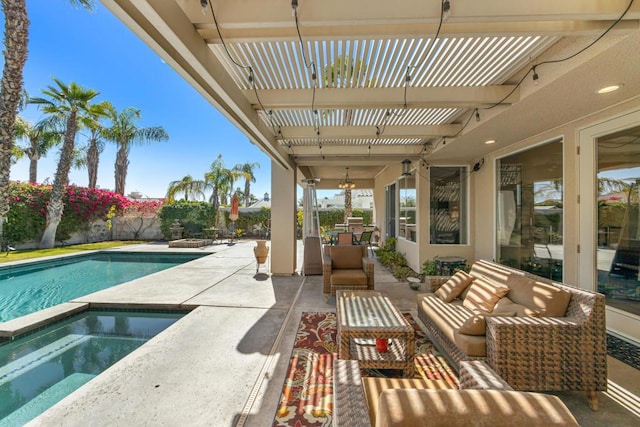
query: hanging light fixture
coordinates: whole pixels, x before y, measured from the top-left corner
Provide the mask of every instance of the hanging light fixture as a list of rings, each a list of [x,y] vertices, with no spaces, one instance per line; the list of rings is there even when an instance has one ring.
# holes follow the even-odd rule
[[[402,175],[405,176],[410,176],[411,174],[410,167],[412,162],[408,159],[404,159],[401,163],[402,163]]]
[[[355,188],[355,184],[349,177],[348,172],[349,168],[348,167],[346,168],[345,179],[341,182],[338,185],[340,189],[353,189]]]

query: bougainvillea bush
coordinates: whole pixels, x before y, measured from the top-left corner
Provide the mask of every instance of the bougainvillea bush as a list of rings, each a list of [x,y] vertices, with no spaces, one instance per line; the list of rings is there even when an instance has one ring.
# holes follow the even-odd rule
[[[140,238],[146,230],[156,225],[159,221],[158,213],[164,202],[159,200],[137,200],[131,202],[123,211],[119,219],[119,222],[127,235],[125,237],[136,240]]]
[[[72,233],[86,229],[96,220],[107,220],[123,211],[131,205],[132,201],[121,195],[110,191],[73,186],[67,186],[63,200],[64,204],[64,212],[56,234],[56,240],[61,241],[68,239]],[[40,239],[45,227],[47,205],[50,197],[51,186],[16,182],[11,182],[9,189],[9,201],[10,209],[6,227],[7,241],[14,243],[21,243]]]

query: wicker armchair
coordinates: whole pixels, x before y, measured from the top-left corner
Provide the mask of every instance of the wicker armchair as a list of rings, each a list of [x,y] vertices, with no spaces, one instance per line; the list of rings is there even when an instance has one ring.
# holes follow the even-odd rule
[[[368,257],[368,250],[367,246],[350,245],[348,246],[325,246],[323,260],[323,292],[327,302],[329,295],[336,296],[336,290],[374,290],[374,264]]]

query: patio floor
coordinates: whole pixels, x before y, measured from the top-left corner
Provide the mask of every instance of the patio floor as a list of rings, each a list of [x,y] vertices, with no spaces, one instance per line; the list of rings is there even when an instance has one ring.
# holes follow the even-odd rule
[[[179,307],[195,308],[188,315],[33,421],[28,425],[81,426],[148,425],[271,426],[274,417],[301,312],[306,311],[335,311],[335,298],[325,304],[321,289],[322,276],[273,277],[264,265],[257,274],[252,248],[256,245],[254,241],[240,241],[233,245],[219,244],[197,249],[170,249],[170,251],[199,251],[212,252],[209,256],[77,299],[78,303],[120,307],[130,306]],[[597,413],[590,410],[582,393],[558,393],[582,426],[621,426],[640,425],[640,371],[609,357],[610,391],[600,395],[600,409]],[[376,289],[386,291],[402,311],[415,311],[415,291],[399,282],[376,262]],[[165,243],[125,247],[132,251],[169,251]],[[302,247],[300,243],[298,263],[302,263]]]

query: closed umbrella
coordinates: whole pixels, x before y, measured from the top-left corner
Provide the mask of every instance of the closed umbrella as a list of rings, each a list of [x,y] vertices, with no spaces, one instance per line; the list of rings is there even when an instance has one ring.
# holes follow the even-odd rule
[[[231,208],[230,212],[229,217],[232,222],[232,235],[231,239],[232,241],[236,232],[236,228],[235,221],[238,219],[239,207],[237,194],[234,193],[232,197],[231,204]]]
[[[231,221],[235,222],[238,218],[239,212],[239,204],[237,194],[234,193],[232,199],[231,204],[231,208],[229,217]]]

